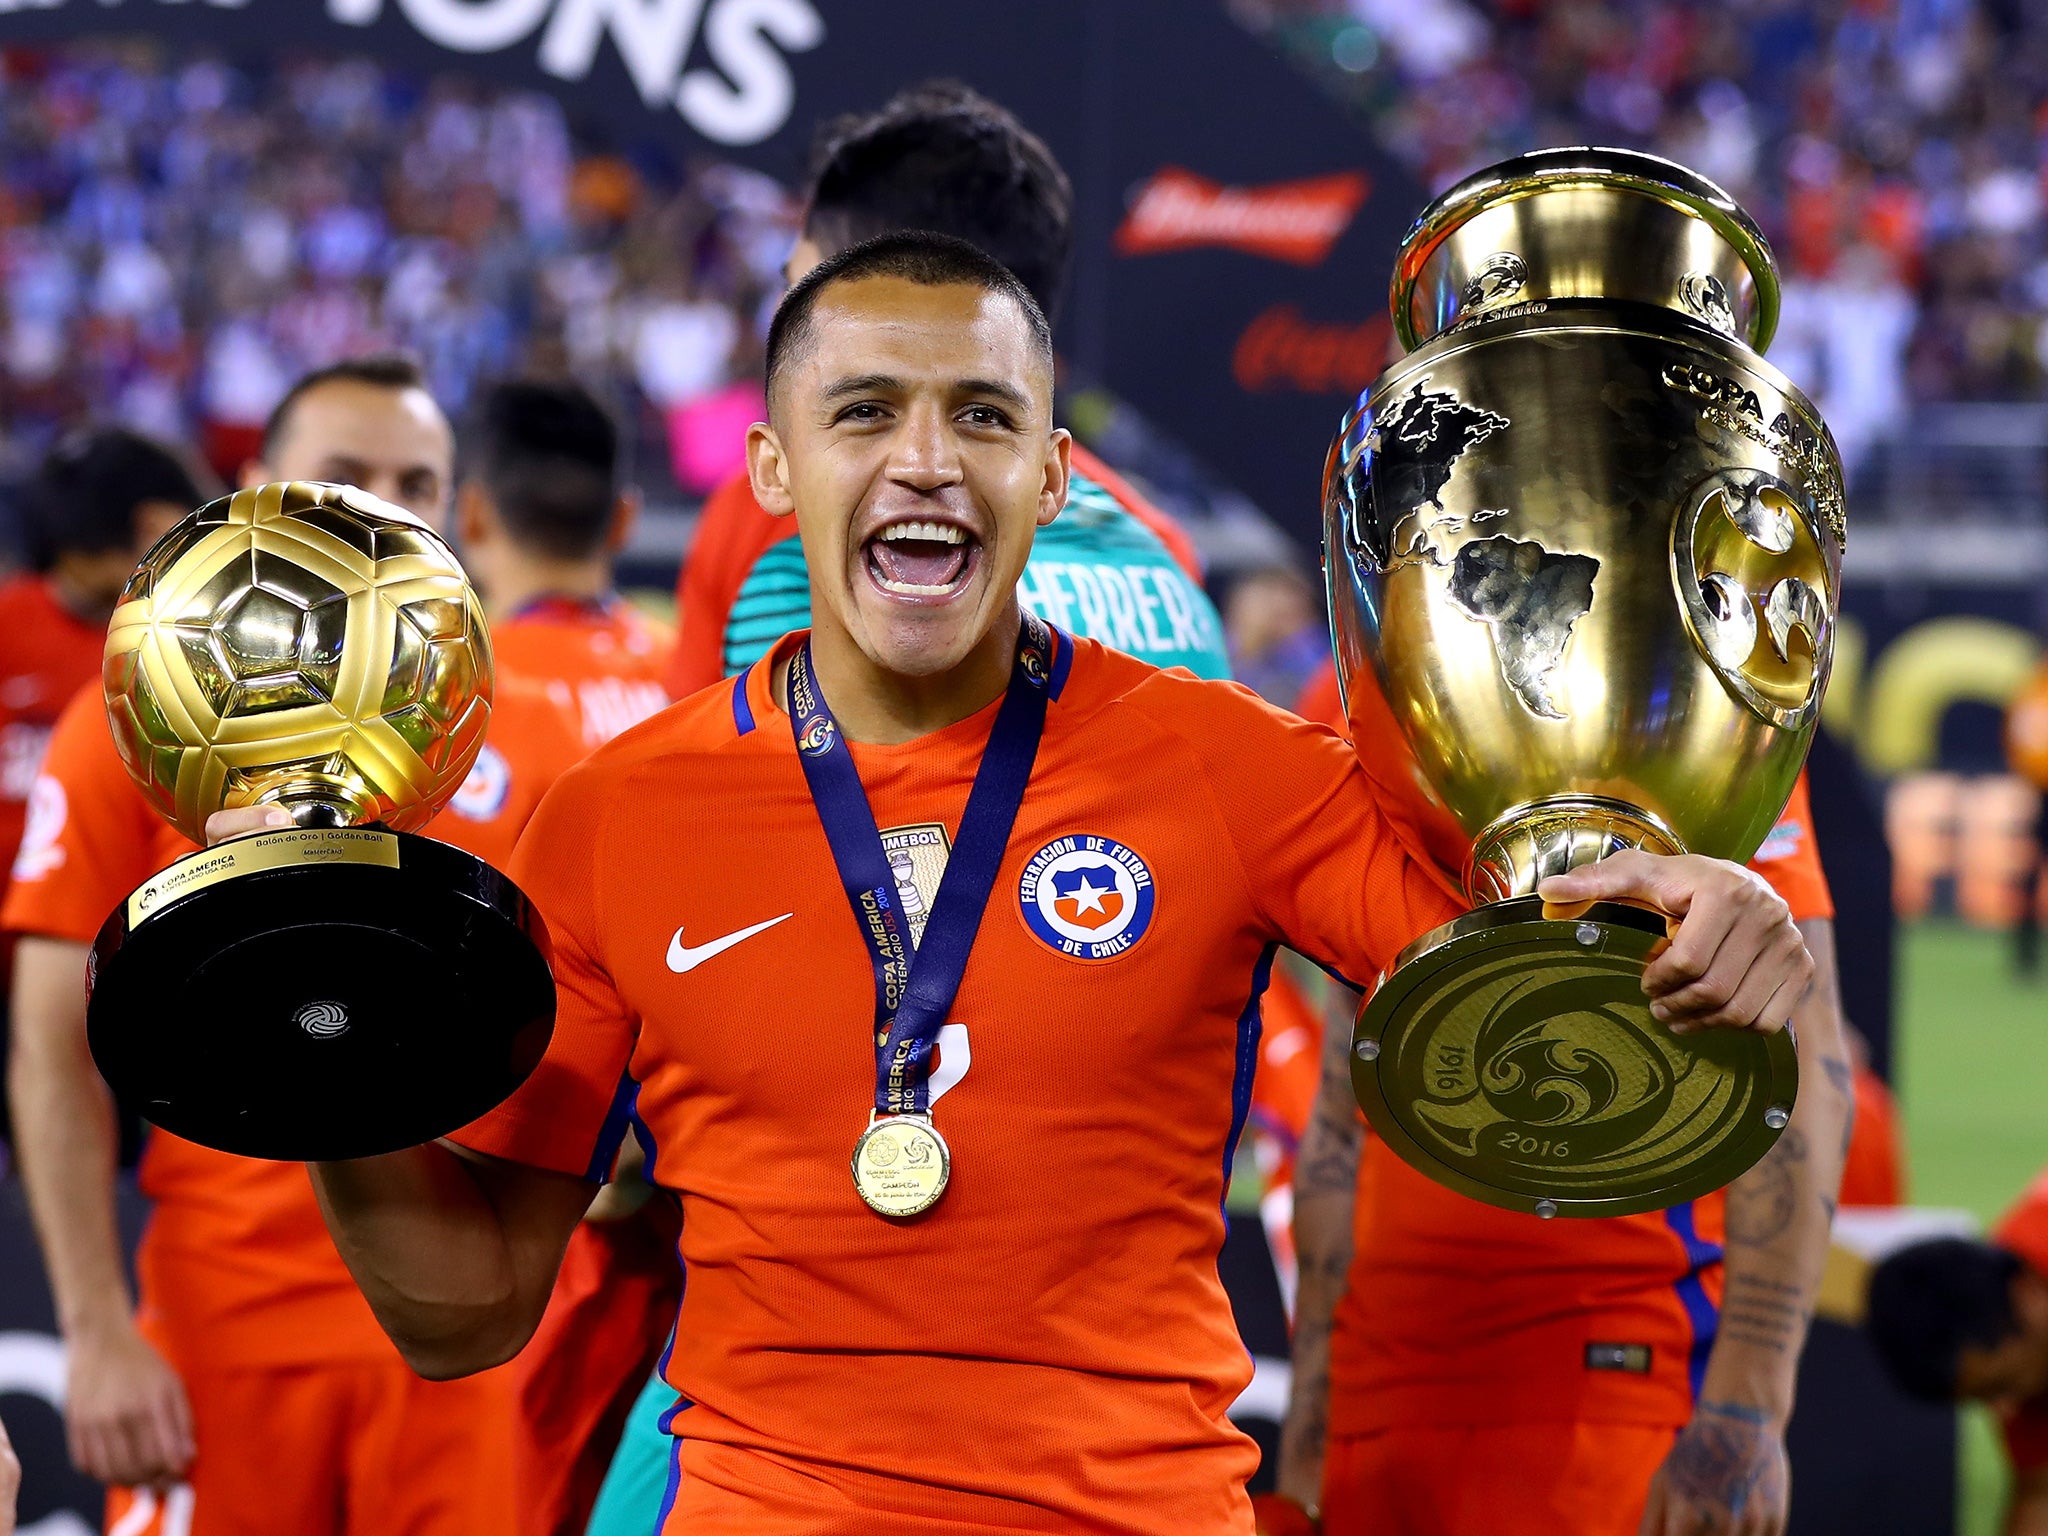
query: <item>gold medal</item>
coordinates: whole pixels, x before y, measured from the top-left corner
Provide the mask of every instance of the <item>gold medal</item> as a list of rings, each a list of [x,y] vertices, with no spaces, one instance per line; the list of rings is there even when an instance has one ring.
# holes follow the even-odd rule
[[[902,1115],[873,1118],[855,1145],[852,1161],[853,1181],[862,1200],[875,1212],[891,1218],[915,1217],[930,1209],[942,1196],[950,1177],[950,1154],[946,1143],[926,1115]]]

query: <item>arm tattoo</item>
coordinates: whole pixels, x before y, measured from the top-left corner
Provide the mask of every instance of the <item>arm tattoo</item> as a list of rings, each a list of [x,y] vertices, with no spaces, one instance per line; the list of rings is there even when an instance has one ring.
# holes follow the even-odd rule
[[[1795,1284],[1737,1272],[1729,1275],[1720,1322],[1723,1337],[1781,1354],[1798,1349],[1807,1321],[1807,1304],[1802,1288]]]
[[[1798,1128],[1787,1129],[1772,1150],[1752,1172],[1729,1187],[1727,1202],[1727,1235],[1730,1243],[1761,1247],[1777,1240],[1789,1229],[1797,1213],[1797,1183],[1793,1165],[1804,1163],[1809,1155],[1805,1136]]]

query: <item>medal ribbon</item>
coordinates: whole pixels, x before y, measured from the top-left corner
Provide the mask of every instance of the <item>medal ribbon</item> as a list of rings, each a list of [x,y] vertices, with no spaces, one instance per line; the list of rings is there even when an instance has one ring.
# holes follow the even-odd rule
[[[1047,712],[1052,659],[1052,638],[1045,623],[1026,613],[1010,680],[991,731],[921,943],[915,950],[873,813],[846,742],[818,687],[808,639],[789,664],[789,710],[800,763],[873,967],[875,982],[876,1083],[874,1108],[878,1115],[927,1114],[933,1049],[956,996],[1031,774]]]

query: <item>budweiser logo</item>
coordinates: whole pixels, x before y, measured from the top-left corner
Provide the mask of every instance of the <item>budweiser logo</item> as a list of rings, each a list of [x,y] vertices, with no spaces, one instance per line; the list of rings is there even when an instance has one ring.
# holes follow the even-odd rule
[[[1233,355],[1233,373],[1240,387],[1249,392],[1288,390],[1314,394],[1358,394],[1370,386],[1387,362],[1392,323],[1384,312],[1356,325],[1308,322],[1292,305],[1269,308],[1250,323],[1240,338]]]
[[[1304,266],[1324,261],[1365,200],[1371,183],[1365,173],[1353,172],[1250,188],[1225,186],[1176,167],[1164,167],[1139,189],[1113,242],[1120,255],[1143,255],[1203,246],[1228,247]]]

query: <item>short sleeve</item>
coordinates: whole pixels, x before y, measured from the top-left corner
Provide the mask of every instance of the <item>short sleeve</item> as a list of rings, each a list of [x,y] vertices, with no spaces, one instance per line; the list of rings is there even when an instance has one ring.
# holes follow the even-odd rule
[[[124,897],[161,868],[168,829],[129,777],[114,744],[96,682],[76,694],[57,721],[42,768],[31,790],[26,824],[0,920],[6,931],[88,943]]]
[[[1750,863],[1751,869],[1768,881],[1789,906],[1795,922],[1834,918],[1834,906],[1813,833],[1807,776],[1802,769],[1784,811]]]
[[[559,780],[542,801],[515,849],[508,873],[535,904],[548,927],[558,1007],[552,1037],[542,1063],[509,1100],[450,1138],[467,1148],[499,1158],[601,1181],[607,1173],[632,1106],[632,1084],[626,1074],[639,1024],[623,1002],[604,963],[602,892],[596,873],[602,861],[605,796],[591,771],[580,769]]]
[[[1272,937],[1356,985],[1369,984],[1410,941],[1467,909],[1449,876],[1409,855],[1383,814],[1375,790],[1349,747],[1326,729],[1271,706],[1240,686],[1161,673],[1133,693],[1156,722],[1182,736],[1198,759],[1255,908]]]

